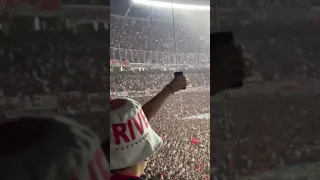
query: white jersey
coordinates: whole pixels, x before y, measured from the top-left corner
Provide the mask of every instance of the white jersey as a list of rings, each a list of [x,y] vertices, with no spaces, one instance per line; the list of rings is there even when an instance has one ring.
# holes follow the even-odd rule
[[[7,137],[13,137],[10,134],[5,138],[2,130],[0,140],[0,148],[7,148],[8,152],[0,150],[0,179],[3,180],[104,180],[109,179],[109,167],[104,155],[100,147],[100,142],[98,137],[91,130],[84,126],[80,125],[74,121],[65,117],[60,116],[56,116],[51,120],[46,120],[44,124],[50,129],[46,132],[44,137],[28,146],[10,153],[9,148],[16,147],[18,145],[12,145],[11,140],[8,141]],[[22,136],[30,136],[17,133],[13,141],[20,140],[24,143],[26,139]],[[1,126],[7,125],[3,123],[0,127],[1,132]]]

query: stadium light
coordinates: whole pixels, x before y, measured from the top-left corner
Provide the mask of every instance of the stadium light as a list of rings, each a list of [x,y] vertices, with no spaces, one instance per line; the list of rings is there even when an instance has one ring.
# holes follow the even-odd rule
[[[210,10],[210,6],[194,5],[186,4],[182,4],[170,3],[157,1],[141,0],[133,0],[132,2],[135,4],[146,5],[150,5],[158,7],[171,8],[181,9],[200,10]]]

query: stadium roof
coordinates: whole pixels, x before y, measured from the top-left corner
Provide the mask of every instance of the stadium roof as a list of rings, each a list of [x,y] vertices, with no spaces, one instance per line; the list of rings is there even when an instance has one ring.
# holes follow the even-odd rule
[[[143,18],[147,18],[150,16],[151,12],[160,14],[158,13],[168,14],[169,10],[171,13],[171,8],[166,10],[161,9],[161,13],[160,11],[156,12],[158,8],[153,8],[150,6],[138,6],[134,5],[132,0],[120,0],[122,1],[116,0],[110,0],[111,14],[116,15],[127,16],[132,17]],[[173,0],[173,3],[178,4],[189,5],[206,6],[210,6],[210,1],[208,0]],[[154,1],[168,3],[172,3],[172,0],[151,0]]]
[[[208,0],[174,0],[174,3],[183,4],[198,5],[203,5],[210,6],[210,1]],[[172,0],[156,0],[158,1],[172,3]]]

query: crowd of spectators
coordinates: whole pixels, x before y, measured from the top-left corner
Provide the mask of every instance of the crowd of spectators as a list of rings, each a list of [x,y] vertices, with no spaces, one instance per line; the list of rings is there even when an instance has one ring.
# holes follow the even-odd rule
[[[118,48],[138,50],[146,51],[169,52],[176,52],[176,49],[174,45],[174,30],[171,22],[161,21],[154,20],[150,22],[148,19],[135,19],[130,17],[116,16],[112,16],[110,21],[111,25],[111,37],[110,46]],[[177,49],[178,52],[189,53],[209,53],[209,45],[204,39],[204,35],[202,38],[190,32],[188,28],[189,24],[176,22],[175,26]]]
[[[174,71],[152,70],[147,70],[141,71],[136,72],[130,71],[126,71],[115,73],[110,73],[110,85],[111,83],[110,90],[111,92],[130,91],[139,91],[154,90],[158,90],[162,88],[174,77],[173,75]],[[203,70],[193,71],[195,70],[184,71],[184,73],[188,78],[190,87],[209,87],[210,73],[209,69],[201,69]]]
[[[282,171],[284,167],[306,164],[319,161],[320,144],[319,139],[320,135],[318,131],[319,125],[319,114],[317,108],[319,99],[318,95],[307,94],[302,96],[298,95],[290,95],[284,96],[276,94],[259,96],[254,94],[250,97],[229,97],[221,103],[211,102],[211,113],[216,115],[211,125],[211,148],[211,160],[212,176],[214,180],[237,179],[244,177],[251,179],[250,177],[277,169]],[[284,23],[272,21],[250,22],[241,21],[237,23],[221,24],[222,29],[233,31],[238,42],[244,45],[247,55],[255,61],[255,67],[262,75],[264,80],[280,82],[284,80],[296,81],[301,80],[307,82],[308,78],[318,79],[320,74],[319,53],[317,48],[320,44],[320,40],[317,35],[319,31],[319,25],[312,22],[298,22]]]
[[[273,96],[228,98],[226,104],[213,104],[215,119],[211,125],[211,148],[211,159],[213,171],[213,179],[217,180],[233,179],[258,174],[283,167],[318,161],[320,146],[318,129],[320,125],[318,121],[317,104],[319,97],[315,96],[299,97],[284,97],[275,95]],[[208,179],[210,150],[209,139],[210,121],[197,119],[181,120],[185,117],[209,112],[209,94],[201,92],[175,94],[164,106],[160,113],[150,122],[153,127],[164,139],[164,147],[152,158],[144,176],[159,180],[161,176],[168,179]],[[320,41],[315,36],[319,30],[319,26],[309,22],[286,24],[271,22],[251,22],[251,24],[242,24],[222,25],[223,29],[230,30],[234,32],[238,42],[244,45],[248,54],[256,63],[256,68],[262,75],[265,80],[275,80],[316,77],[320,75],[320,65],[317,60],[320,55],[316,48],[320,45]],[[148,21],[129,18],[111,16],[111,47],[144,51],[175,52],[172,27],[161,22],[154,21],[151,26]],[[172,77],[172,71],[147,71],[137,72],[123,72],[111,74],[111,92],[128,91],[160,90]],[[208,53],[208,47],[200,40],[189,34],[182,25],[178,23],[177,42],[178,52],[189,53]],[[192,87],[208,86],[209,72],[185,72]],[[199,145],[194,145],[189,141],[194,137],[201,139]],[[139,102],[144,103],[151,97],[135,97]]]
[[[143,176],[144,178],[157,180],[164,179],[210,179],[210,147],[209,132],[210,124],[209,119],[187,118],[199,114],[208,114],[210,110],[209,91],[185,92],[174,95],[167,100],[158,114],[149,122],[154,130],[163,138],[164,142],[163,146],[150,160]],[[142,58],[138,61],[132,63],[148,63],[148,68],[132,69],[125,71],[110,72],[110,92],[130,92],[129,96],[143,104],[152,98],[151,96],[158,92],[168,83],[172,80],[174,71],[183,71],[189,82],[189,86],[198,88],[209,87],[210,72],[208,68],[194,69],[196,68],[174,70],[164,66],[161,56],[157,56],[157,61],[151,63],[157,62],[159,64],[149,64],[148,58]],[[150,22],[146,19],[134,19],[129,17],[111,16],[111,32],[110,46],[113,48],[120,48],[128,50],[127,56],[131,56],[128,52],[132,50],[137,50],[145,52],[153,51],[161,53],[169,53],[169,59],[174,58],[174,54],[170,54],[176,52],[174,44],[174,31],[172,26],[172,22],[154,21]],[[204,40],[188,31],[188,24],[178,23],[176,25],[177,52],[182,53],[201,53],[205,54],[209,52],[209,46]],[[204,63],[200,60],[190,59],[182,59],[190,64],[195,61]],[[142,95],[134,96],[136,91],[150,91]],[[200,140],[199,144],[191,144],[192,137]],[[111,59],[116,59],[120,60],[116,53],[121,53],[115,51],[114,58],[111,51]],[[142,53],[139,57],[145,57]],[[132,57],[137,56],[134,53]]]
[[[265,97],[245,97],[231,98],[227,99],[226,106],[221,103],[211,103],[216,112],[222,112],[211,125],[211,131],[212,135],[211,142],[215,148],[212,148],[212,164],[214,168],[214,173],[217,179],[223,179],[227,177],[232,177],[236,179],[240,177],[266,172],[284,167],[319,161],[320,154],[320,146],[318,129],[320,126],[318,109],[319,97],[315,96],[299,97],[263,96]]]
[[[320,73],[320,65],[318,59],[320,56],[319,52],[317,48],[320,44],[320,40],[316,36],[320,30],[319,25],[312,22],[297,22],[285,24],[283,23],[270,21],[272,22],[252,22],[248,24],[240,23],[232,23],[232,25],[224,24],[221,26],[223,30],[230,30],[234,33],[237,40],[240,44],[244,45],[247,55],[253,59],[256,63],[255,67],[261,73],[265,80],[289,79],[311,77],[319,77]]]
[[[92,36],[75,35],[71,31],[57,30],[55,31],[42,31],[26,32],[18,35],[4,36],[0,36],[0,91],[2,95],[6,97],[11,96],[16,96],[20,94],[31,96],[37,94],[50,94],[68,91],[101,92],[106,92],[108,88],[107,84],[108,74],[109,70],[105,58],[109,55],[108,46],[108,42],[107,38],[103,38],[109,31],[103,30],[91,34]]]
[[[209,119],[200,119],[196,118],[186,119],[185,118],[201,114],[205,114],[210,112],[209,91],[185,92],[174,95],[167,100],[158,114],[150,122],[153,129],[163,138],[164,142],[163,147],[151,158],[147,168],[143,177],[157,180],[162,178],[167,179],[209,179],[210,167],[210,147],[209,132],[210,124]],[[159,92],[166,84],[172,80],[173,76],[173,71],[165,71],[157,69],[134,72],[135,71],[124,71],[110,74],[110,92],[131,91],[142,91],[151,90],[153,94]],[[183,71],[190,82],[190,86],[195,87],[209,87],[209,69],[193,70],[190,69]],[[138,97],[132,92],[129,96],[143,104],[152,98],[146,93]],[[192,138],[200,139],[200,143],[197,145],[191,143]]]
[[[152,119],[150,121],[152,128],[162,137],[164,142],[163,146],[150,160],[144,176],[157,180],[162,176],[165,179],[197,179],[210,180],[210,165],[210,123],[209,119],[196,119],[198,118],[184,119],[199,114],[205,114],[210,112],[210,104],[209,91],[205,92],[190,92],[174,95],[167,100],[158,114]],[[142,97],[134,99],[138,100],[142,104],[148,101],[152,97]],[[196,138],[200,140],[199,144],[192,144],[192,138]]]
[[[113,51],[110,54],[110,58],[118,60],[123,59],[129,60],[132,63],[155,63],[170,64],[174,63],[179,64],[202,63],[209,63],[209,44],[207,40],[209,35],[199,35],[199,33],[192,31],[190,27],[192,25],[185,23],[175,23],[175,30],[173,29],[172,22],[166,21],[152,20],[151,22],[147,19],[140,19],[129,17],[111,15],[111,34],[110,45]]]
[[[5,100],[6,98],[17,97],[26,97],[26,100],[31,99],[36,95],[57,95],[60,93],[76,91],[84,93],[104,93],[109,91],[109,70],[106,58],[109,56],[108,41],[108,30],[100,30],[96,32],[87,33],[85,37],[83,34],[76,34],[68,30],[57,29],[44,31],[22,32],[20,34],[0,35],[0,98],[1,96],[0,106],[1,112],[8,116],[8,109],[15,115],[17,110],[15,106],[11,106],[9,101]],[[72,111],[65,114],[92,128],[101,138],[107,137],[105,129],[108,125],[105,121],[106,113],[100,112],[91,112],[88,103],[74,104],[77,100],[76,98],[64,101],[64,102],[73,104],[71,107],[86,109],[80,116]],[[55,106],[51,109],[46,109],[42,109],[61,113]],[[41,111],[43,104],[36,108]],[[28,110],[24,107],[18,110],[20,111]],[[66,105],[59,102],[59,107]],[[41,102],[49,103],[47,99]],[[27,101],[21,101],[21,106]],[[31,100],[31,109],[34,106]],[[1,123],[3,118],[1,117]]]

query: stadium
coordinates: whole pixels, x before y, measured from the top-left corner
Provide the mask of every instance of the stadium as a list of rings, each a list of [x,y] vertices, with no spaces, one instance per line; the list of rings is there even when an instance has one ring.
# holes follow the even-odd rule
[[[223,96],[211,98],[211,114],[215,113],[218,118],[211,120],[211,178],[215,179],[268,180],[294,180],[303,179],[314,180],[319,179],[319,137],[318,133],[319,115],[317,108],[319,103],[319,52],[317,48],[320,41],[317,35],[319,31],[319,2],[291,0],[287,1],[269,1],[265,0],[259,1],[247,1],[229,0],[214,4],[214,11],[210,10],[215,23],[211,24],[214,31],[232,31],[238,43],[244,46],[246,55],[254,61],[253,74],[255,78],[248,80],[242,89],[227,91]]]
[[[110,64],[111,68],[110,81],[111,98],[124,96],[133,98],[143,104],[149,100],[172,80],[174,71],[183,71],[190,83],[186,90],[176,93],[166,101],[159,113],[150,123],[152,127],[164,140],[164,146],[151,159],[144,175],[148,179],[209,179],[210,170],[209,123],[210,102],[209,91],[209,80],[210,76],[209,67],[209,1],[174,1],[176,7],[172,9],[172,1],[163,1],[150,4],[142,4],[146,1],[113,1],[109,4],[111,8],[110,25]],[[194,5],[187,8],[186,5]]]
[[[1,72],[0,79],[1,83],[0,88],[1,99],[0,108],[3,115],[1,118],[2,122],[5,117],[13,117],[22,112],[41,112],[46,111],[59,113],[74,118],[90,127],[103,138],[108,134],[104,127],[108,127],[108,123],[103,120],[107,115],[105,110],[109,101],[109,97],[106,93],[109,89],[109,69],[105,58],[109,56],[109,36],[105,36],[109,33],[109,4],[103,1],[62,1],[58,0],[48,1],[9,1],[2,1],[0,8],[0,28],[1,32],[0,39],[0,64]]]
[[[122,97],[131,97],[143,104],[164,87],[173,77],[174,71],[183,71],[191,83],[187,89],[174,95],[165,104],[161,111],[150,124],[164,140],[164,147],[151,159],[144,176],[150,179],[209,179],[210,174],[213,180],[271,180],[294,180],[298,179],[319,180],[319,110],[318,105],[320,86],[319,79],[320,65],[318,61],[319,57],[319,2],[296,0],[232,0],[211,2],[211,11],[207,10],[210,2],[199,0],[176,1],[172,10],[172,1],[165,1],[143,4],[144,1],[114,1],[93,0],[89,2],[84,0],[12,1],[1,1],[0,14],[0,69],[1,122],[24,111],[37,112],[47,111],[59,113],[71,117],[88,126],[103,139],[107,136],[109,123],[103,119],[108,115],[105,110],[109,103],[109,97],[105,92],[110,92],[111,98]],[[210,98],[209,77],[209,31],[233,31],[238,43],[244,45],[248,57],[254,60],[255,64],[252,74],[242,89],[228,91],[222,95]],[[106,57],[110,57],[110,68],[106,62]],[[210,16],[212,21],[209,28]]]

